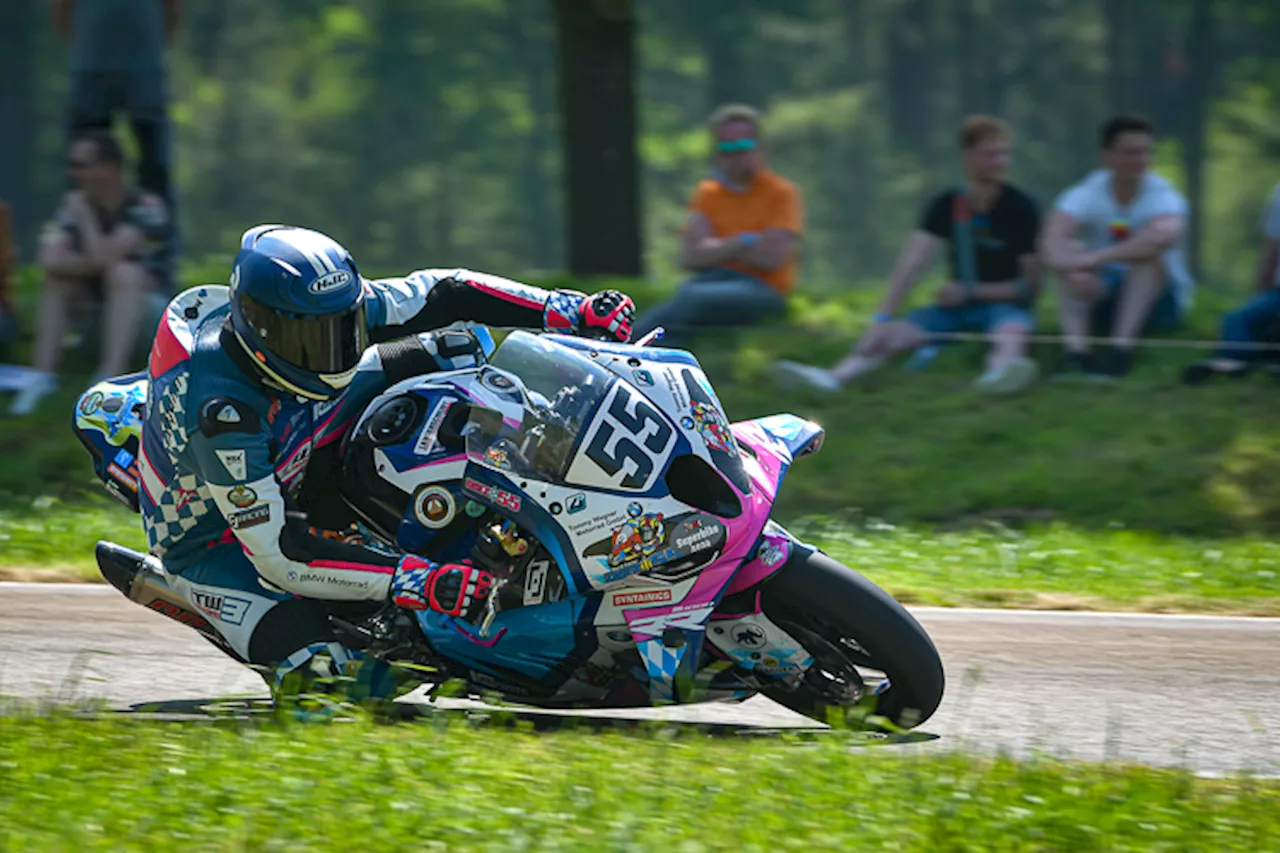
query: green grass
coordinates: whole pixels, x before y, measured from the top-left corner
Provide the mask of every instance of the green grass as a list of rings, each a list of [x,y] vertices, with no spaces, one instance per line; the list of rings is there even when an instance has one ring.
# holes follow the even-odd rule
[[[793,524],[791,530],[874,580],[905,603],[963,606],[1206,612],[1280,616],[1280,545],[1257,535],[1215,539],[1157,535],[1142,530],[1077,528],[1061,523],[1016,529],[997,524],[957,529],[919,526],[899,528],[881,521],[850,516],[842,518],[805,517]],[[101,538],[142,549],[145,545],[137,517],[103,500],[92,506],[38,505],[27,511],[0,510],[0,578],[102,580],[92,560],[93,546]]]
[[[777,389],[767,380],[766,364],[777,356],[829,362],[843,353],[864,322],[879,289],[862,288],[821,304],[798,297],[789,324],[739,333],[706,335],[695,348],[734,419],[787,411],[813,418],[825,426],[829,439],[820,454],[795,464],[782,491],[776,514],[785,524],[817,516],[846,529],[823,526],[812,538],[907,600],[949,604],[1197,609],[1270,614],[1280,610],[1269,538],[1280,531],[1280,433],[1275,424],[1276,385],[1264,377],[1194,389],[1178,385],[1177,372],[1195,353],[1148,349],[1133,376],[1120,387],[1042,385],[1019,399],[992,400],[967,390],[982,360],[979,347],[953,346],[925,373],[910,373],[891,366],[837,397]],[[141,544],[136,523],[103,498],[84,452],[70,435],[68,414],[79,386],[73,377],[55,401],[36,418],[0,423],[5,455],[0,471],[0,566],[65,566],[92,577],[91,552],[97,537]],[[1205,293],[1185,337],[1212,337],[1217,314],[1230,304]],[[650,284],[611,282],[636,293],[642,307],[662,295]],[[598,285],[558,278],[542,284],[590,289]],[[894,531],[870,529],[867,519],[881,519]],[[1038,353],[1049,367],[1056,353],[1044,348]],[[1047,303],[1040,313],[1050,330],[1052,309]],[[44,509],[33,513],[30,506],[43,495]]]
[[[377,726],[362,722],[314,727],[241,727],[55,719],[6,719],[0,745],[0,850],[502,850],[678,851],[869,850],[991,851],[1268,850],[1280,845],[1280,783],[1250,779],[1208,780],[1180,771],[967,757],[957,754],[907,755],[883,748],[851,749],[838,738],[720,738],[660,728],[639,734],[511,731],[460,724]]]
[[[983,529],[900,528],[878,521],[804,519],[791,528],[835,558],[865,574],[905,603],[957,606],[1203,612],[1280,616],[1280,545],[1260,537],[1201,539],[1122,529],[1089,530],[1062,524],[1035,526],[1020,530],[992,524]]]

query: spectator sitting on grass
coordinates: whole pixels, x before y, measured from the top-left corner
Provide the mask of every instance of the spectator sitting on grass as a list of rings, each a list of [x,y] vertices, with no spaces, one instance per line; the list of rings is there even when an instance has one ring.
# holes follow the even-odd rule
[[[171,146],[164,47],[173,41],[181,16],[181,0],[52,0],[52,15],[55,27],[69,46],[68,125],[71,141],[90,131],[110,131],[115,112],[126,113],[139,151],[138,184],[161,197],[173,217],[174,203],[170,174]]]
[[[1106,121],[1098,134],[1103,167],[1060,194],[1047,220],[1041,246],[1046,265],[1057,271],[1062,287],[1059,297],[1059,317],[1067,351],[1057,374],[1060,379],[1080,375],[1098,379],[1119,379],[1131,369],[1134,340],[1141,335],[1176,330],[1191,303],[1195,285],[1184,261],[1182,245],[1188,207],[1185,198],[1168,180],[1150,171],[1155,132],[1151,122],[1137,116],[1117,116]],[[1090,352],[1087,338],[1110,335],[1110,348],[1095,356]]]
[[[637,339],[661,325],[665,331],[664,344],[684,347],[696,327],[749,325],[785,312],[787,295],[795,285],[797,249],[803,227],[802,200],[796,186],[766,168],[761,143],[761,123],[758,111],[744,105],[727,105],[716,110],[709,120],[717,171],[698,185],[691,200],[683,235],[682,266],[695,274],[680,287],[672,298],[639,318],[632,337]]]
[[[129,186],[125,181],[124,158],[119,143],[109,133],[94,131],[78,138],[71,147],[67,168],[78,189],[67,192],[56,219],[45,232],[40,249],[40,263],[44,273],[35,344],[34,376],[14,398],[9,411],[15,415],[27,415],[58,385],[54,373],[72,304],[101,303],[102,348],[97,377],[125,374],[140,334],[153,337],[154,327],[141,329],[143,316],[155,313],[152,306],[170,292],[170,228],[166,206],[157,195]]]
[[[1280,184],[1276,185],[1264,215],[1262,223],[1263,243],[1256,278],[1257,295],[1242,307],[1225,315],[1222,320],[1221,335],[1224,345],[1213,358],[1197,361],[1185,369],[1182,379],[1189,384],[1196,384],[1220,375],[1239,377],[1244,375],[1260,361],[1275,361],[1275,355],[1248,348],[1234,347],[1230,344],[1274,342],[1280,341]],[[1268,370],[1276,371],[1273,364]]]
[[[937,333],[976,332],[993,336],[985,370],[975,383],[975,389],[992,394],[1012,394],[1028,388],[1038,376],[1038,364],[1028,356],[1028,337],[1033,326],[1032,309],[1041,279],[1034,249],[1040,221],[1037,206],[1030,197],[1004,180],[1010,162],[1011,138],[1004,125],[995,118],[980,115],[966,118],[957,134],[965,176],[964,188],[944,190],[928,202],[898,261],[872,326],[845,359],[830,370],[788,361],[775,362],[775,375],[781,383],[799,381],[822,390],[833,391],[880,366],[891,356],[921,347]],[[949,244],[950,280],[937,294],[935,304],[911,312],[905,319],[894,319],[918,277],[931,262],[940,241]]]

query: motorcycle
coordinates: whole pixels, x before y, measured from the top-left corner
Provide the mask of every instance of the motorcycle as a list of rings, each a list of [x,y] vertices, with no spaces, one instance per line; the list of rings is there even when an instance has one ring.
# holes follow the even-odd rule
[[[365,619],[330,617],[341,642],[391,661],[413,662],[433,685],[460,678],[470,694],[544,708],[625,707],[744,699],[758,693],[817,721],[869,719],[908,729],[928,720],[941,702],[945,678],[939,654],[925,630],[897,601],[865,577],[798,539],[769,517],[784,478],[793,462],[819,452],[826,436],[819,425],[788,413],[731,423],[695,356],[683,350],[514,331],[495,349],[488,335],[475,367],[409,376],[376,394],[342,439],[341,497],[367,530],[387,545],[434,559],[467,559],[495,576],[497,589],[476,624],[431,611],[409,613],[389,604]],[[76,429],[109,491],[137,511],[137,445],[147,378],[142,374],[94,385],[77,402]],[[131,600],[190,626],[234,657],[215,629],[172,589],[160,561],[102,541],[96,553],[103,576]]]

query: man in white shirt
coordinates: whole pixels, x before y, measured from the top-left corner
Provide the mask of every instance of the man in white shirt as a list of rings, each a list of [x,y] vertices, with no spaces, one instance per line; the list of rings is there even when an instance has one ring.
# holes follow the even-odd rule
[[[1168,180],[1150,171],[1155,135],[1151,122],[1136,116],[1117,116],[1104,123],[1099,132],[1101,168],[1062,193],[1053,205],[1040,242],[1045,263],[1059,275],[1059,315],[1066,351],[1058,376],[1085,375],[1095,378],[1118,379],[1129,372],[1135,338],[1145,333],[1160,333],[1177,328],[1192,303],[1195,283],[1186,265],[1183,244],[1188,208],[1185,198]],[[1092,354],[1086,338],[1110,335],[1110,348]]]
[[[1223,344],[1214,357],[1193,363],[1183,373],[1183,380],[1189,384],[1198,384],[1220,375],[1239,377],[1249,372],[1263,357],[1263,351],[1237,345],[1241,344],[1280,341],[1280,184],[1276,184],[1262,218],[1261,227],[1263,238],[1255,282],[1257,295],[1242,307],[1223,316],[1221,327],[1221,337]],[[1280,376],[1280,370],[1274,365],[1268,369]],[[1267,353],[1271,361],[1275,362],[1274,353]]]

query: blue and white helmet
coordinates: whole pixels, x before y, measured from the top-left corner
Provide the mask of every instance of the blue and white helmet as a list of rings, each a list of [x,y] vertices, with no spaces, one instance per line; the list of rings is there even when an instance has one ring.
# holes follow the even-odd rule
[[[263,374],[288,391],[316,400],[332,400],[350,383],[368,339],[362,280],[349,251],[326,235],[308,229],[279,225],[260,225],[245,232],[230,278],[232,326],[237,338]]]

